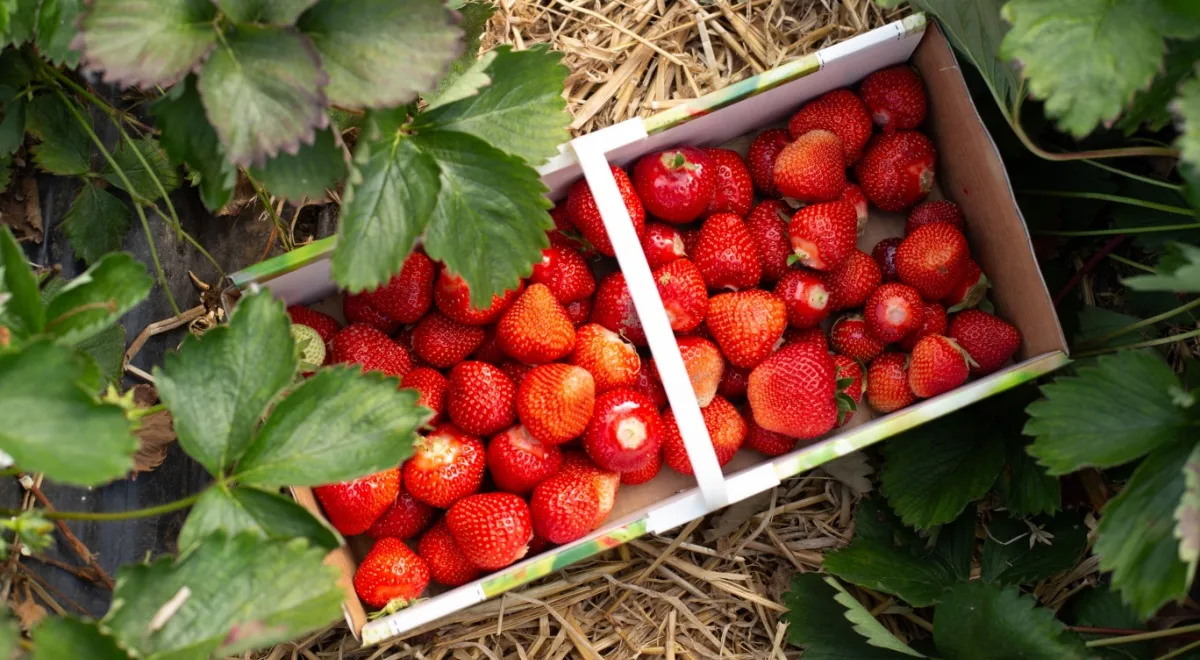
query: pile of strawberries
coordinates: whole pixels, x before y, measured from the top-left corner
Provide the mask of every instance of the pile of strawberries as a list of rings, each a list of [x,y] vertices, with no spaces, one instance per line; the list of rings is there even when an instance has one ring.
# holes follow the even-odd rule
[[[1016,352],[1021,338],[1013,326],[978,308],[988,282],[970,254],[961,211],[952,201],[922,201],[932,188],[936,155],[932,142],[916,129],[925,117],[926,94],[915,72],[905,65],[871,74],[856,92],[838,89],[806,104],[783,129],[766,130],[755,138],[745,161],[736,151],[685,146],[643,156],[631,170],[611,169],[651,268],[719,461],[724,466],[742,446],[779,456],[846,423],[864,397],[876,411],[891,412],[1000,368]],[[495,297],[487,309],[471,308],[467,285],[419,251],[409,257],[400,274],[376,291],[344,297],[345,329],[327,315],[302,307],[289,308],[294,322],[315,328],[327,345],[329,359],[400,377],[435,415],[404,466],[358,480],[319,487],[315,491],[331,523],[344,535],[366,534],[376,540],[353,581],[362,600],[373,608],[395,607],[419,596],[430,582],[458,586],[548,546],[573,541],[601,526],[613,508],[619,485],[651,481],[664,463],[678,473],[693,473],[622,273],[614,271],[597,281],[591,260],[615,255],[588,184],[580,180],[552,213],[556,226],[540,263],[517,289]],[[890,213],[909,210],[904,237],[881,240],[869,255],[856,247],[868,215],[868,203]]]

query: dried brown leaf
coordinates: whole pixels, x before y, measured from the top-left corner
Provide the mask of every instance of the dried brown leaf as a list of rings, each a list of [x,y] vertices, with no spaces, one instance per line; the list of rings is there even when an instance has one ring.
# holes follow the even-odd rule
[[[10,227],[19,242],[32,241],[38,243],[42,242],[44,235],[37,182],[34,177],[23,177],[17,185],[11,186],[8,192],[0,197],[0,224]]]
[[[17,597],[15,593],[11,604],[13,612],[16,616],[22,629],[27,632],[37,626],[47,614],[47,610],[36,602],[32,597],[28,596],[24,599]]]
[[[825,464],[821,468],[830,476],[849,487],[855,494],[860,496],[869,492],[873,489],[873,484],[869,477],[875,471],[868,463],[865,454],[861,452],[854,452]]]
[[[134,455],[134,466],[133,479],[138,473],[152,471],[164,462],[170,445],[176,438],[170,413],[164,410],[147,416],[140,420],[140,426],[136,433],[140,443],[139,449]],[[152,385],[140,384],[133,387],[133,400],[138,407],[149,407],[157,403],[159,398],[156,390]]]

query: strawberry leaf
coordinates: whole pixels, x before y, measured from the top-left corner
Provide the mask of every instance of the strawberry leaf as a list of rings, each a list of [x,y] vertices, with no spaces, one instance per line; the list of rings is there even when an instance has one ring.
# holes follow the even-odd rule
[[[79,64],[80,54],[73,46],[72,42],[76,35],[76,25],[84,10],[84,0],[42,0],[37,17],[37,40],[38,52],[53,64],[74,68]]]
[[[227,161],[215,130],[209,122],[196,87],[196,76],[189,76],[149,106],[161,131],[161,145],[174,165],[187,165],[192,180],[200,189],[201,199],[207,208],[215,211],[225,206],[232,196],[236,180],[236,168]]]
[[[156,177],[168,194],[177,188],[180,180],[178,172],[171,164],[165,152],[156,139],[145,137],[134,141],[132,148],[129,143],[123,142],[112,154],[114,160],[131,184],[133,189],[126,189],[124,183],[108,163],[100,175],[112,185],[124,190],[136,199],[145,203],[152,203],[162,196],[154,181]],[[142,164],[143,159],[149,167]]]
[[[784,594],[784,602],[788,609],[783,618],[788,622],[788,642],[805,648],[803,656],[806,660],[834,660],[838,658],[853,658],[857,660],[898,660],[916,656],[871,643],[894,642],[889,646],[904,645],[894,638],[888,639],[874,629],[867,630],[873,637],[865,637],[857,631],[847,613],[836,599],[841,590],[832,586],[832,582],[815,573],[804,573],[793,576],[789,590]]]
[[[1066,631],[1062,623],[1056,620],[1052,610],[1039,606],[1034,598],[1020,594],[1016,587],[1002,587],[981,582],[970,582],[957,585],[951,589],[935,610],[933,638],[940,656],[946,660],[1007,660],[1013,658],[1025,658],[1029,660],[1081,660],[1089,655],[1076,634]]]
[[[33,39],[36,26],[37,16],[41,0],[4,0],[8,10],[6,25],[0,25],[0,47],[10,45],[19,46]]]
[[[261,167],[252,168],[252,175],[264,184],[273,194],[295,201],[305,198],[320,200],[325,198],[326,189],[333,189],[344,176],[346,168],[341,145],[331,129],[319,130],[313,143],[301,146],[297,154],[281,153],[270,159]]]
[[[1060,617],[1065,623],[1074,626],[1144,631],[1147,625],[1129,607],[1122,603],[1118,593],[1112,590],[1104,583],[1084,590],[1067,602],[1060,612]],[[1103,660],[1150,660],[1155,657],[1151,641],[1130,643],[1092,649],[1093,657]],[[1104,634],[1080,632],[1080,636],[1085,642],[1110,636]]]
[[[1176,521],[1174,536],[1179,542],[1179,557],[1187,566],[1189,583],[1195,578],[1197,563],[1200,559],[1200,445],[1196,445],[1183,466],[1185,489],[1174,515]]]
[[[937,17],[939,25],[959,54],[966,57],[980,72],[998,104],[1007,111],[1016,97],[1019,84],[1019,78],[1013,66],[998,55],[1000,45],[1009,27],[1000,17],[1001,7],[1008,0],[979,0],[969,3],[963,3],[956,0],[912,0],[909,4],[916,9]],[[899,0],[887,0],[887,4],[876,0],[882,6],[896,6],[903,3]]]
[[[43,94],[34,97],[28,108],[26,129],[41,141],[32,148],[34,160],[41,169],[54,174],[67,175],[86,174],[90,169],[92,141],[63,102],[57,95]]]
[[[16,152],[24,143],[27,105],[27,101],[24,95],[18,95],[12,87],[0,86],[0,110],[3,114],[3,119],[0,119],[0,157],[7,158]],[[0,66],[4,66],[5,62],[0,62]]]
[[[461,17],[459,28],[463,31],[465,44],[463,53],[451,63],[449,72],[444,76],[439,84],[436,92],[425,97],[432,102],[426,109],[458,99],[441,100],[449,95],[447,91],[452,85],[460,90],[470,88],[477,89],[491,82],[484,71],[490,64],[490,57],[487,63],[482,63],[491,53],[479,55],[481,37],[488,22],[496,8],[491,2],[467,2],[450,8],[457,10]],[[472,72],[469,80],[460,81],[461,78],[467,77],[468,71]]]
[[[1129,136],[1143,128],[1152,132],[1156,132],[1171,124],[1173,120],[1168,108],[1169,104],[1178,95],[1180,83],[1193,72],[1195,64],[1200,60],[1200,41],[1171,40],[1167,42],[1167,51],[1162,69],[1148,88],[1139,90],[1114,127]]]
[[[1088,531],[1079,515],[1067,511],[1052,518],[1042,517],[1025,521],[1006,515],[996,515],[988,525],[981,560],[981,576],[984,581],[1018,585],[1033,584],[1074,566],[1086,548]]]
[[[88,181],[83,186],[71,205],[63,221],[63,229],[77,258],[89,264],[94,263],[106,254],[120,249],[130,228],[131,213],[126,204],[92,181]]]
[[[304,11],[316,3],[316,0],[215,0],[218,6],[224,14],[236,23],[262,23],[280,25],[292,25]]]
[[[75,349],[94,362],[100,378],[100,384],[95,391],[99,392],[103,390],[110,384],[118,384],[123,373],[125,345],[125,328],[120,325],[114,325],[101,332],[76,344]]]
[[[1027,452],[1029,441],[1018,434],[1006,435],[1006,465],[995,485],[996,492],[1008,510],[1019,516],[1030,516],[1057,512],[1061,507],[1061,486],[1059,478],[1047,474],[1045,468],[1037,463]]]
[[[45,322],[45,309],[39,293],[37,280],[20,246],[8,226],[0,226],[0,326],[4,326],[17,339],[22,339],[38,333],[43,329]]]
[[[104,330],[147,297],[154,283],[143,264],[127,253],[110,253],[98,260],[83,273],[57,292],[46,304],[46,331],[68,345],[84,340]]]
[[[1122,283],[1135,290],[1148,291],[1167,291],[1181,293],[1200,293],[1200,247],[1181,243],[1172,243],[1167,246],[1167,251],[1157,265],[1158,275],[1141,275],[1122,279]]]
[[[237,486],[230,489],[208,488],[192,508],[184,525],[179,534],[178,547],[184,551],[202,543],[205,538],[219,532],[230,537],[245,532],[263,539],[285,541],[295,538],[305,538],[315,547],[333,550],[342,543],[337,534],[292,499],[276,493],[245,486]]]
[[[65,658],[87,658],[91,660],[128,660],[128,654],[120,648],[115,639],[103,633],[95,623],[82,621],[71,617],[51,617],[46,619],[33,630],[34,647],[32,653],[32,660],[59,660]]]
[[[823,580],[835,589],[834,600],[845,608],[844,617],[853,624],[853,630],[864,637],[870,646],[895,651],[907,656],[920,658],[927,657],[916,651],[900,640],[877,620],[866,607],[845,589],[836,579],[827,577]]]
[[[905,547],[898,547],[890,541],[864,538],[856,538],[846,547],[828,554],[824,557],[823,566],[827,572],[854,584],[900,597],[912,606],[921,607],[932,605],[940,600],[940,595],[958,580],[947,560],[940,555],[922,556]]]
[[[213,22],[217,7],[209,0],[94,0],[89,3],[90,8],[81,21],[77,47],[82,46],[85,63],[92,68],[103,70],[105,79],[111,82],[146,87],[173,83],[184,77],[205,55],[215,42],[217,34]]]
[[[446,83],[433,95],[429,96],[425,111],[430,111],[438,107],[478,94],[480,89],[491,84],[491,79],[486,72],[495,57],[495,51],[487,52],[477,60],[474,65],[457,75],[448,78]]]

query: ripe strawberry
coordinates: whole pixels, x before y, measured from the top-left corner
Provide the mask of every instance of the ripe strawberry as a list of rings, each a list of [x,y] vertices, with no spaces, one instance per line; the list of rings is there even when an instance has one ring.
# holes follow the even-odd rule
[[[422,536],[417,546],[418,555],[426,562],[432,579],[439,584],[451,587],[455,587],[475,581],[483,572],[466,558],[456,544],[445,521],[441,520]]]
[[[947,307],[947,311],[951,313],[974,307],[982,301],[990,284],[987,278],[975,261],[968,256],[958,281],[947,296],[942,299],[943,304]]]
[[[446,408],[446,396],[448,388],[448,380],[439,372],[429,367],[419,367],[408,372],[401,381],[402,387],[415,389],[419,394],[417,404],[432,410],[434,414],[428,423],[435,424],[441,420]]]
[[[860,94],[875,123],[885,131],[913,129],[920,125],[925,117],[927,103],[925,89],[914,69],[907,64],[871,73],[863,82],[860,88]]]
[[[436,273],[436,267],[433,261],[421,251],[414,251],[407,258],[400,272],[379,288],[367,294],[367,299],[372,307],[393,320],[402,324],[411,324],[416,322],[430,309],[433,299],[433,285]]]
[[[716,394],[725,369],[725,360],[717,346],[707,338],[696,336],[681,336],[676,340],[693,389],[700,407],[706,407]]]
[[[542,251],[541,261],[534,265],[529,280],[530,284],[545,284],[562,305],[591,297],[595,291],[596,283],[586,260],[576,251],[570,248],[552,246]]]
[[[510,359],[508,359],[497,365],[500,369],[512,382],[514,386],[519,388],[524,379],[537,365],[530,365]]]
[[[447,508],[459,499],[478,491],[483,481],[486,461],[484,445],[481,440],[465,433],[450,423],[441,423],[427,435],[415,441],[413,455],[402,467],[405,488],[417,500],[438,508]]]
[[[737,152],[727,149],[705,149],[705,153],[709,156],[714,166],[715,186],[713,197],[707,209],[707,214],[732,213],[743,217],[750,212],[753,201],[754,190],[751,176],[746,164]]]
[[[321,312],[299,305],[288,306],[287,311],[292,323],[309,326],[315,330],[325,344],[327,349],[325,362],[329,363],[331,355],[331,341],[341,328],[340,324],[332,317]]]
[[[403,327],[392,334],[392,340],[404,349],[409,358],[410,362],[414,368],[426,366],[416,353],[413,347],[412,336],[412,327]]]
[[[895,262],[900,281],[913,287],[927,300],[938,300],[950,294],[960,279],[969,254],[969,247],[965,238],[959,230],[947,223],[936,223],[914,229],[902,242],[897,249]]]
[[[811,439],[823,435],[833,428],[838,418],[837,392],[834,363],[831,355],[812,343],[797,343],[785,346],[754,369],[750,376],[747,395],[755,422],[765,429],[799,439]]]
[[[510,356],[528,364],[539,364],[551,362],[570,354],[576,340],[574,325],[549,288],[542,284],[531,284],[504,314],[497,325],[497,340],[501,348]]]
[[[388,336],[399,327],[400,323],[394,320],[375,309],[371,303],[369,294],[365,293],[355,294],[344,294],[343,299],[343,315],[349,324],[363,324],[371,326]]]
[[[412,331],[412,346],[418,357],[431,365],[440,368],[447,368],[464,360],[482,345],[487,335],[483,327],[462,324],[452,320],[439,312],[435,311],[422,318]]]
[[[485,337],[483,342],[473,355],[473,359],[479,361],[495,365],[499,365],[509,358],[500,347],[496,337],[495,326],[487,326],[485,329]]]
[[[582,178],[572,186],[569,192],[567,201],[568,217],[590,245],[598,252],[609,257],[615,256],[615,252],[607,233],[593,195],[586,181]],[[630,217],[634,229],[639,238],[643,235],[645,224],[645,210],[629,177],[624,170],[616,166],[611,166],[611,171]]]
[[[516,405],[519,419],[531,436],[549,445],[558,445],[581,435],[588,426],[596,399],[594,381],[590,373],[581,367],[564,364],[546,364],[534,368],[523,380],[517,392]]]
[[[385,334],[372,326],[363,324],[351,324],[340,330],[331,342],[331,363],[340,363],[361,364],[364,371],[379,371],[389,376],[404,377],[413,366],[408,353],[404,348],[394,342]]]
[[[635,382],[630,388],[646,396],[653,402],[656,409],[661,410],[667,406],[668,400],[664,388],[654,367],[650,365],[650,360],[642,360]]]
[[[691,222],[705,212],[713,198],[716,185],[716,163],[702,150],[687,145],[672,149],[648,154],[638,160],[633,170],[634,187],[646,210],[653,216],[668,222],[679,224]]]
[[[792,251],[802,265],[816,270],[827,271],[836,269],[854,252],[857,240],[857,217],[854,208],[846,202],[836,201],[809,205],[796,212],[788,226],[788,232]]]
[[[745,396],[750,370],[736,367],[730,364],[726,364],[720,381],[718,386],[717,393],[724,398],[731,400],[736,400]]]
[[[614,507],[616,495],[621,483],[620,474],[600,468],[593,462],[583,452],[564,452],[563,466],[560,470],[560,474],[573,474],[591,480],[595,486],[599,505],[596,518],[593,522],[592,529],[596,529],[604,523]]]
[[[427,529],[434,519],[436,511],[430,506],[413,498],[411,494],[401,488],[400,492],[393,503],[371,526],[365,533],[373,539],[394,538],[405,540],[415,537]]]
[[[528,545],[528,549],[527,556],[535,556],[554,545],[534,532]]]
[[[870,362],[867,372],[866,383],[866,395],[871,407],[882,413],[888,413],[906,407],[917,400],[909,385],[908,370],[909,356],[903,353],[889,352],[880,355]]]
[[[401,478],[400,471],[394,468],[353,480],[314,487],[314,494],[323,508],[330,523],[343,535],[350,536],[364,533],[394,503],[400,490]]]
[[[693,256],[694,261],[709,289],[740,290],[756,286],[762,275],[762,264],[758,248],[745,224],[739,216],[731,213],[716,213],[708,217],[703,223]]]
[[[578,328],[584,324],[588,323],[592,309],[592,299],[589,298],[576,301],[564,305],[564,310],[574,326]]]
[[[498,368],[492,365],[476,361],[465,361],[454,366],[449,374],[447,409],[450,420],[465,432],[480,436],[488,436],[511,426],[515,418],[515,401],[516,388],[512,381]]]
[[[865,303],[863,312],[868,330],[872,336],[884,343],[890,343],[898,341],[906,335],[917,330],[921,326],[924,316],[924,303],[916,290],[904,284],[896,283],[888,283],[880,286],[873,292]]]
[[[559,471],[562,461],[562,454],[558,447],[536,440],[523,426],[517,425],[492,438],[487,449],[487,467],[498,489],[520,495],[528,495],[536,485]]]
[[[571,231],[575,229],[571,221],[567,205],[565,201],[557,204],[548,212],[556,229],[546,232],[551,235],[556,232]]]
[[[917,330],[905,336],[898,342],[900,347],[910,353],[920,339],[929,335],[945,335],[947,328],[947,315],[945,309],[940,303],[924,303],[922,313],[922,323]]]
[[[691,254],[694,250],[699,237],[700,230],[697,227],[692,229],[681,229],[679,230],[684,246],[685,255]]]
[[[800,329],[789,327],[785,333],[783,338],[785,344],[796,343],[811,343],[827,351],[829,350],[829,344],[824,330],[820,327],[816,327],[804,329]]]
[[[711,298],[708,318],[706,323],[711,334],[727,358],[733,365],[744,368],[752,368],[769,356],[780,339],[787,324],[787,309],[783,301],[774,294],[756,289],[739,292],[720,294]]]
[[[856,166],[855,173],[864,193],[871,202],[884,211],[902,211],[924,198],[932,188],[935,176],[936,150],[932,142],[924,135],[915,131],[899,131],[878,135],[868,146],[866,153]]]
[[[814,130],[801,135],[780,152],[775,162],[773,172],[774,182],[783,196],[809,202],[825,202],[837,200],[843,194],[846,184],[844,153],[841,142],[834,133],[824,130]]]
[[[869,331],[865,319],[859,315],[848,315],[840,318],[834,323],[830,331],[829,341],[830,347],[835,352],[866,363],[870,362],[884,350],[886,343],[873,336]]]
[[[657,285],[660,297],[672,328],[675,332],[684,333],[693,331],[702,324],[705,319],[709,305],[704,278],[696,264],[687,259],[678,259],[653,272],[653,276]],[[631,341],[637,342],[630,336]]]
[[[439,310],[448,317],[457,322],[469,325],[487,325],[497,320],[521,293],[523,285],[514,290],[505,291],[503,295],[494,295],[490,306],[485,309],[478,309],[471,306],[469,287],[463,279],[443,268],[436,282],[434,292],[434,301]]]
[[[429,569],[424,560],[415,553],[401,539],[385,538],[376,541],[357,569],[353,580],[356,593],[363,602],[371,607],[391,613],[403,607],[420,596],[428,585],[430,577]]]
[[[969,358],[965,351],[951,339],[941,335],[931,335],[920,339],[912,350],[909,366],[909,386],[915,395],[922,398],[932,397],[955,388],[964,383],[969,375]]]
[[[872,257],[876,262],[880,269],[882,276],[884,282],[894,282],[899,280],[896,270],[895,261],[896,252],[903,239],[894,237],[884,239],[879,241],[872,250]]]
[[[862,100],[850,90],[838,89],[827,93],[804,105],[788,122],[788,130],[793,138],[797,138],[812,130],[825,130],[834,133],[842,143],[845,166],[851,166],[859,159],[866,144],[872,133],[872,120]]]
[[[762,263],[762,278],[765,283],[775,282],[789,270],[788,258],[791,253],[791,245],[787,230],[791,215],[789,207],[779,200],[766,200],[755,206],[746,220],[746,226],[757,247]]]
[[[951,322],[947,335],[966,351],[975,364],[970,369],[972,375],[980,376],[992,373],[1004,365],[1016,353],[1021,341],[1021,335],[1015,327],[1007,322],[981,310],[970,309],[957,314]]]
[[[785,129],[769,129],[759,134],[753,141],[748,149],[747,160],[754,186],[762,196],[775,197],[780,194],[774,180],[774,168],[778,155],[791,141],[791,137]]]
[[[801,269],[792,269],[779,280],[773,291],[785,304],[789,324],[793,327],[806,328],[816,326],[828,316],[832,309],[830,302],[830,293],[824,279],[814,272]]]
[[[510,565],[525,556],[528,544],[532,536],[532,522],[529,507],[523,499],[510,493],[485,493],[468,496],[459,501],[447,512],[445,520],[455,542],[468,561],[483,569],[494,570]]]
[[[575,347],[570,358],[571,364],[584,368],[591,374],[594,380],[596,393],[601,394],[610,390],[623,387],[630,387],[636,382],[641,360],[635,347],[624,340],[614,332],[598,324],[592,323],[583,326],[577,331]]]
[[[655,478],[660,471],[663,463],[662,452],[653,453],[649,460],[645,465],[638,469],[625,472],[620,474],[620,483],[623,485],[638,485],[647,483]]]
[[[863,393],[863,368],[859,362],[846,356],[836,354],[832,356],[835,368],[836,381],[838,388],[838,421],[835,428],[843,426],[851,419],[862,399]]]
[[[733,405],[723,398],[718,396],[701,411],[719,465],[724,466],[730,461],[745,442],[747,431],[747,425],[745,420]],[[669,410],[662,416],[662,451],[665,464],[673,470],[685,475],[692,475],[694,471],[686,450],[673,410]]]
[[[855,208],[857,219],[857,233],[860,237],[864,232],[869,218],[869,206],[868,201],[860,186],[854,183],[848,183],[839,200],[850,204]]]
[[[951,224],[960,231],[964,231],[965,221],[960,207],[952,201],[946,200],[933,200],[919,203],[910,211],[905,224],[905,236],[911,234],[914,229],[928,224],[943,223]]]
[[[798,439],[763,429],[751,419],[748,422],[748,429],[745,444],[748,448],[771,457],[785,455],[797,447]]]
[[[584,447],[589,457],[601,468],[617,473],[641,468],[649,459],[650,455],[658,451],[661,442],[660,417],[657,409],[648,397],[629,389],[616,389],[597,397],[594,413],[583,438]]]
[[[856,248],[841,266],[825,274],[824,280],[829,290],[831,310],[840,310],[861,307],[870,295],[882,282],[882,276],[879,266],[871,256]]]
[[[624,274],[615,272],[602,279],[593,302],[591,322],[605,327],[638,346],[645,346],[647,342],[645,334],[625,282]],[[696,277],[700,278],[697,271]]]
[[[599,510],[599,497],[594,480],[578,473],[568,473],[553,476],[539,484],[533,491],[530,504],[534,533],[553,543],[563,544],[579,539],[591,531]]]
[[[642,248],[651,269],[656,269],[678,259],[687,256],[680,231],[674,226],[662,223],[648,223],[641,241]]]

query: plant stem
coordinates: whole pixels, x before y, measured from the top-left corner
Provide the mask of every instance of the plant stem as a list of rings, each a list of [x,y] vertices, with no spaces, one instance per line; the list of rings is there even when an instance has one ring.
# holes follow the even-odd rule
[[[1132,227],[1101,230],[1069,231],[1049,231],[1041,230],[1033,231],[1033,235],[1046,236],[1071,237],[1084,237],[1107,236],[1126,234],[1135,234],[1200,229],[1200,223],[1186,223],[1188,224],[1153,226],[1149,227]]]
[[[1156,660],[1168,660],[1182,655],[1187,652],[1200,647],[1200,640],[1196,640],[1184,646],[1174,650],[1157,658]]]
[[[55,525],[64,538],[80,558],[87,563],[90,568],[96,575],[96,579],[110,590],[114,589],[114,583],[112,579],[98,563],[89,548],[73,534],[69,527],[61,520],[55,520]],[[49,514],[56,511],[53,504],[41,490],[35,478],[28,489]]]
[[[1129,236],[1122,234],[1111,239],[1084,264],[1060,291],[1055,297],[1053,301],[1055,306],[1059,305],[1064,298],[1102,261],[1105,256],[1117,248]]]
[[[1114,253],[1107,254],[1108,258],[1128,266],[1150,273],[1158,274],[1153,268]]]
[[[1084,347],[1103,343],[1115,338],[1155,324],[1200,306],[1200,298],[1194,300],[1162,313],[1145,319],[1100,336],[1081,342],[1080,346]]]
[[[1087,648],[1092,648],[1146,641],[1174,636],[1189,633],[1200,632],[1200,623],[1192,625],[1169,629],[1152,631],[1112,638],[1093,640],[1086,642]]]
[[[1195,216],[1194,210],[1188,208],[1168,205],[1132,198],[1108,194],[1078,191],[1034,190],[1019,190],[1016,194],[1031,196],[1076,199],[1090,199],[1117,203],[1134,206],[1191,217]]]
[[[46,511],[42,513],[43,517],[54,520],[77,520],[105,522],[126,520],[157,516],[190,507],[199,499],[203,491],[188,497],[152,507],[116,512],[82,512]],[[10,509],[0,509],[0,515],[9,516],[19,515],[21,511]]]
[[[1157,339],[1112,347],[1081,352],[1072,355],[1073,358],[1078,358],[1089,357],[1117,351],[1137,349],[1150,347],[1174,343],[1195,337],[1200,336],[1200,329],[1196,329],[1188,332]]]
[[[55,68],[42,62],[42,69],[59,82],[69,87],[78,94],[82,96],[115,121],[120,120],[135,126],[146,133],[157,134],[157,130],[124,112],[117,109],[86,88],[80,85]]]
[[[1085,158],[1084,162],[1106,171],[1144,183],[1176,191],[1180,191],[1184,188],[1182,184],[1176,184],[1149,177],[1136,174],[1114,167],[1105,164],[1099,161]]]
[[[1026,83],[1023,79],[1021,85],[1017,92],[1011,113],[1010,125],[1018,138],[1032,153],[1046,160],[1057,161],[1089,160],[1126,157],[1153,156],[1179,158],[1179,151],[1171,148],[1153,147],[1128,147],[1124,148],[1062,153],[1054,153],[1046,151],[1036,145],[1024,130],[1020,120],[1020,111],[1025,95],[1025,87]]]
[[[275,226],[278,228],[279,236],[280,241],[284,244],[284,249],[289,250],[293,248],[288,239],[288,234],[282,220],[274,208],[264,186],[253,177],[248,170],[243,169],[244,174],[253,187],[260,202],[265,208]]]

